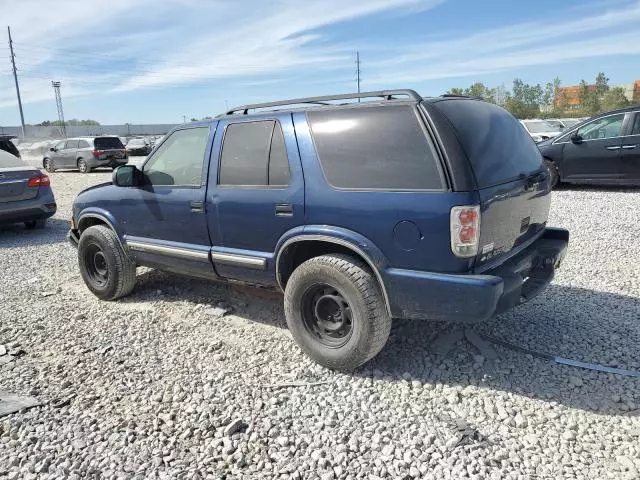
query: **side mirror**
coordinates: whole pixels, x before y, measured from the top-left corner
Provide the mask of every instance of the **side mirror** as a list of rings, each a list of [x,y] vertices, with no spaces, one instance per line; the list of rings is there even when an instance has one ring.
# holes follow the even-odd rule
[[[582,143],[582,136],[580,135],[576,132],[574,132],[571,136],[570,138],[571,142],[575,144],[579,144]]]
[[[139,185],[139,180],[141,173],[135,165],[123,165],[118,167],[113,171],[112,176],[112,182],[115,186],[124,187],[133,187]]]
[[[55,147],[51,147],[50,146],[49,151],[54,152],[57,150]]]

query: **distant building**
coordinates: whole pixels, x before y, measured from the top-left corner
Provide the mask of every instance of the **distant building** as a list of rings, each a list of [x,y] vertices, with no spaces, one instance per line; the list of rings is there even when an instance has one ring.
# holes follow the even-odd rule
[[[559,86],[558,93],[554,99],[554,107],[560,107],[564,99],[566,103],[566,107],[568,111],[573,110],[578,110],[582,104],[580,96],[582,87],[579,85],[572,85],[574,86],[560,87]],[[625,91],[625,95],[631,103],[640,103],[640,79],[632,83],[626,84],[610,85],[610,88],[622,87]],[[596,87],[594,83],[588,86],[589,91],[594,92]]]

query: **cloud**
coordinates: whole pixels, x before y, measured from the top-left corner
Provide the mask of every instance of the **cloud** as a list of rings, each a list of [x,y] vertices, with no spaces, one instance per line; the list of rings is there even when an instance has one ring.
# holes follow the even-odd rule
[[[388,85],[400,83],[413,83],[442,78],[469,77],[539,65],[546,65],[575,60],[616,55],[640,55],[640,2],[635,2],[624,7],[575,19],[575,14],[567,20],[551,22],[547,19],[536,22],[528,22],[462,35],[452,32],[447,33],[453,38],[448,40],[438,39],[414,42],[410,48],[400,48],[393,52],[386,48],[378,55],[375,50],[366,53],[375,58],[367,64],[368,72],[367,83],[373,85]],[[584,11],[594,11],[586,7]]]

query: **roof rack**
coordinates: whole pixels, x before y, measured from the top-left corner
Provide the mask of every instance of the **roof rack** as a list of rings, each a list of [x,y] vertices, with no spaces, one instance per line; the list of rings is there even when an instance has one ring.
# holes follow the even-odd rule
[[[439,97],[444,98],[466,98],[471,99],[484,100],[484,98],[480,96],[467,95],[461,94],[444,94]]]
[[[399,89],[395,90],[374,91],[358,93],[344,94],[324,96],[310,97],[286,100],[265,103],[242,105],[227,111],[225,115],[232,115],[238,112],[242,112],[245,116],[251,110],[272,107],[291,105],[308,104],[314,104],[329,105],[328,101],[370,98],[381,98],[385,101],[397,100],[397,96],[403,96],[415,101],[421,101],[422,97],[415,91],[410,89]]]

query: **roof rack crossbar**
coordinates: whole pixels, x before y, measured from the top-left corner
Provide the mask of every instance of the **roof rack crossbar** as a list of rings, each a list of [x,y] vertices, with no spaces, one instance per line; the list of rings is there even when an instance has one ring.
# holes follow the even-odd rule
[[[255,104],[242,105],[229,110],[225,114],[232,115],[238,112],[242,112],[245,116],[251,110],[280,106],[309,104],[326,104],[331,101],[381,97],[385,101],[390,101],[395,100],[397,96],[403,96],[415,101],[421,101],[422,97],[415,91],[410,89],[400,89],[396,90],[374,91],[368,92],[310,97]]]

